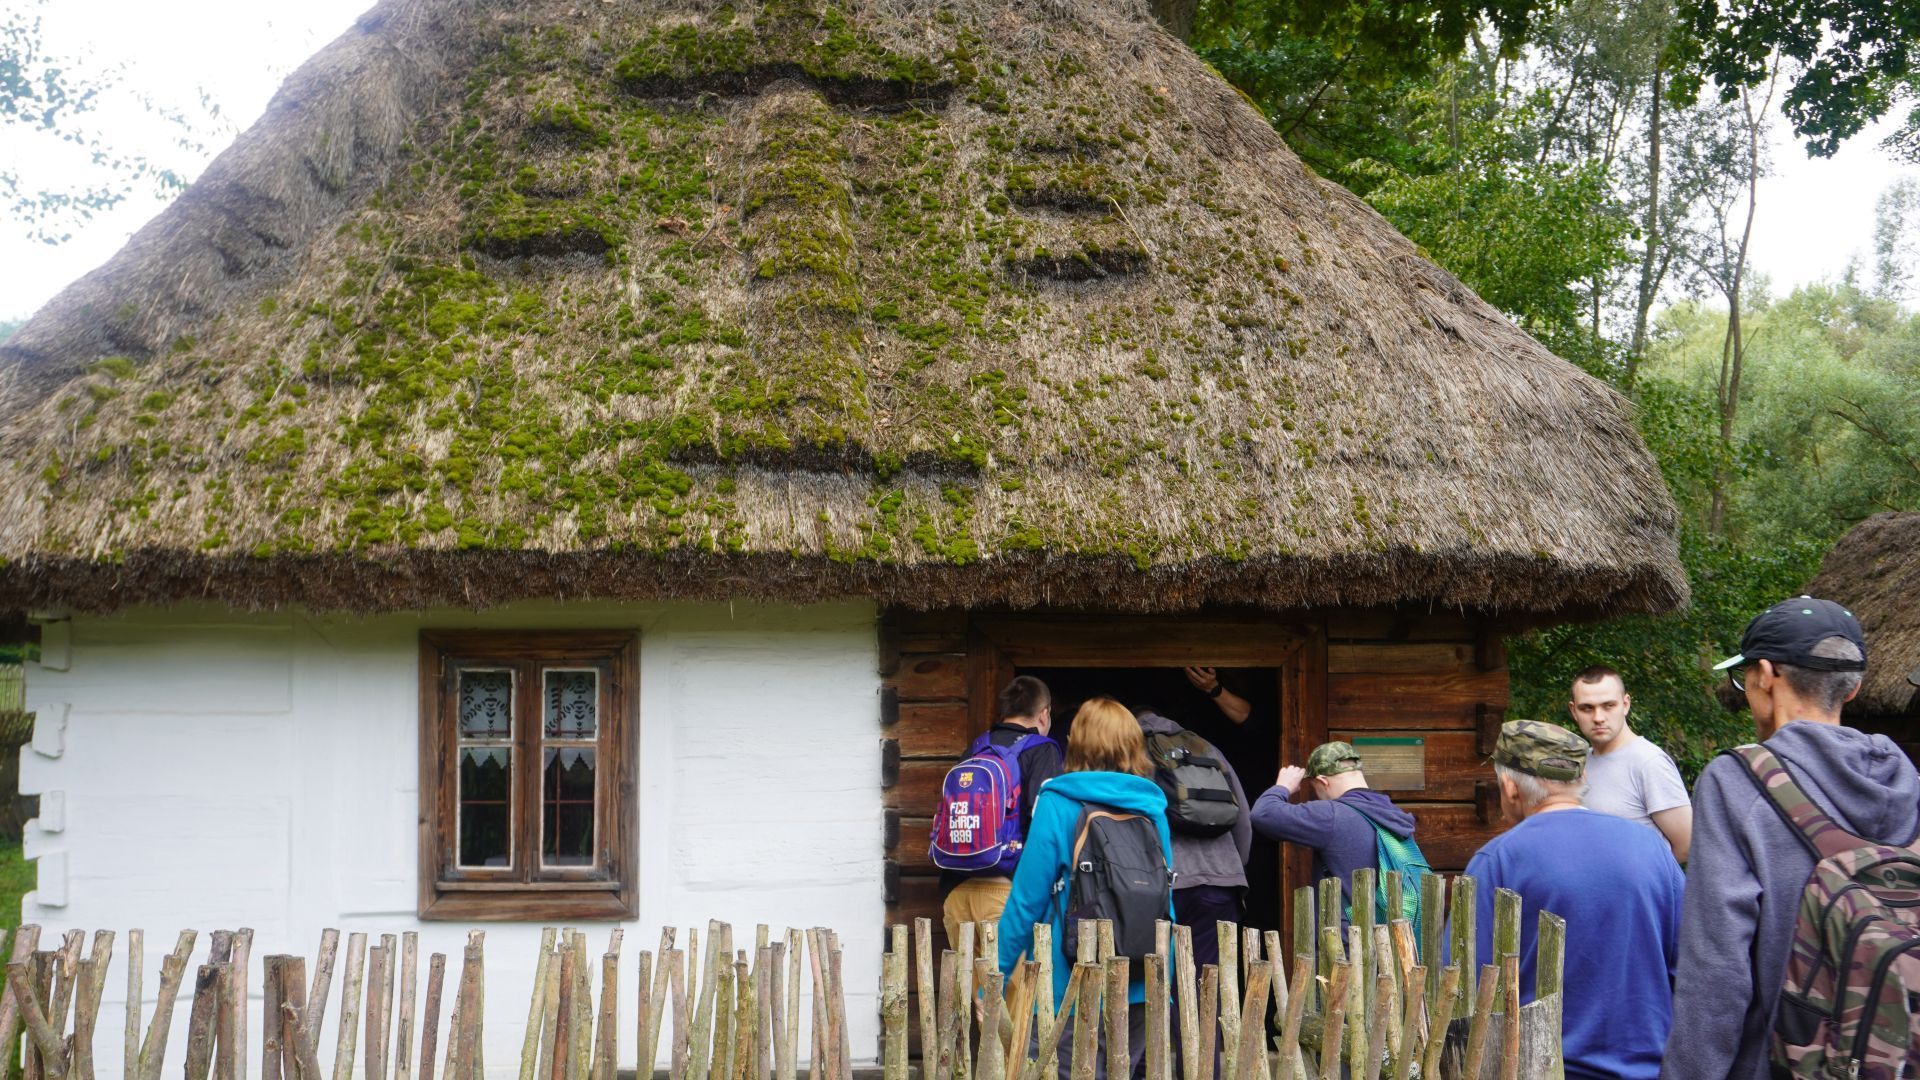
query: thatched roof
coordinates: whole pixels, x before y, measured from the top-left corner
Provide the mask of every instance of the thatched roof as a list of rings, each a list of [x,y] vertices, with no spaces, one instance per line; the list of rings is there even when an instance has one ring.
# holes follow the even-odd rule
[[[292,77],[261,121],[116,257],[52,301],[0,353],[14,370],[0,488],[0,606],[108,607],[184,597],[366,609],[537,596],[862,596],[912,604],[1053,602],[1144,609],[1234,601],[1274,606],[1411,601],[1535,612],[1662,611],[1685,599],[1668,496],[1619,396],[1542,348],[1418,252],[1360,200],[1308,173],[1251,105],[1126,0],[595,0],[387,0]]]
[[[1920,639],[1920,512],[1875,514],[1846,533],[1824,559],[1820,572],[1806,588],[1811,595],[1834,600],[1849,608],[1858,617],[1867,640],[1869,661],[1865,681],[1849,712],[1874,717],[1920,717]]]

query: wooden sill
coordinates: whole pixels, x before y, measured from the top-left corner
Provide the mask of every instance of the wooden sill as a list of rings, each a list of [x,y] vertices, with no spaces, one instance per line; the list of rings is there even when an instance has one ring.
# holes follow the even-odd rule
[[[481,890],[451,888],[453,882],[440,885],[439,893],[424,903],[418,917],[428,921],[510,922],[561,921],[617,921],[638,918],[637,889],[622,889],[618,883],[542,883],[538,886],[519,885]]]
[[[475,880],[471,881],[445,881],[438,884],[437,889],[442,892],[542,893],[569,892],[619,891],[623,885],[618,881],[548,881],[529,883],[520,882]]]

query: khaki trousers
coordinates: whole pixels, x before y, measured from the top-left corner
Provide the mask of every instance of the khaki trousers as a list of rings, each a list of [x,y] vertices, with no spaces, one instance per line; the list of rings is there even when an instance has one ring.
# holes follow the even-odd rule
[[[955,888],[943,903],[942,917],[949,948],[958,949],[960,924],[964,923],[986,921],[998,922],[1010,894],[1011,878],[998,876],[986,876],[967,879]]]

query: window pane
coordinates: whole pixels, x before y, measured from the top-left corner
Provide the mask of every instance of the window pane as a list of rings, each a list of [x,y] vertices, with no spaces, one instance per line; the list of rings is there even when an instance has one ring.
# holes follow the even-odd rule
[[[545,714],[544,733],[546,738],[589,739],[596,736],[598,700],[597,671],[547,670],[545,674]]]
[[[550,866],[590,866],[594,864],[594,811],[596,750],[585,748],[547,748],[544,755],[543,802],[543,862]]]
[[[463,670],[459,674],[459,735],[464,739],[510,738],[512,731],[512,672],[503,670]]]
[[[459,786],[459,865],[466,867],[503,868],[511,866],[511,750],[503,747],[463,747],[460,751]]]

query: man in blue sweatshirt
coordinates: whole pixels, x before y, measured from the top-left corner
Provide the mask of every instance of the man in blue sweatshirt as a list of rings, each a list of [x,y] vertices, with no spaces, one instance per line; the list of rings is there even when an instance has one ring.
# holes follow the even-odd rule
[[[1369,789],[1358,752],[1349,742],[1335,741],[1320,745],[1309,755],[1307,767],[1289,766],[1280,769],[1275,785],[1261,796],[1251,811],[1254,830],[1265,839],[1297,843],[1313,849],[1315,880],[1330,875],[1340,879],[1346,903],[1350,906],[1352,873],[1357,869],[1378,867],[1375,825],[1403,839],[1412,837],[1415,819],[1382,794]],[[1290,800],[1304,783],[1308,791],[1307,801],[1296,804]]]
[[[1661,1076],[1667,1080],[1765,1080],[1769,1075],[1769,1044],[1802,895],[1814,862],[1812,852],[1759,788],[1747,763],[1733,755],[1711,761],[1696,784],[1694,838],[1687,871],[1672,1028]],[[1797,786],[1843,829],[1869,841],[1904,847],[1920,829],[1920,780],[1913,765],[1889,738],[1840,726],[1841,707],[1859,690],[1867,659],[1863,634],[1852,614],[1830,601],[1801,597],[1776,605],[1755,618],[1743,635],[1740,653],[1723,663],[1752,711],[1758,739],[1783,765]]]
[[[1512,827],[1487,842],[1471,859],[1464,873],[1477,881],[1476,955],[1481,963],[1499,963],[1493,941],[1497,889],[1510,889],[1521,896],[1519,983],[1522,1004],[1531,1003],[1536,980],[1537,926],[1541,911],[1555,913],[1566,921],[1562,1017],[1564,1071],[1569,1080],[1655,1080],[1672,1015],[1672,982],[1682,903],[1683,878],[1665,839],[1654,829],[1582,806],[1589,744],[1578,735],[1554,724],[1520,719],[1503,724],[1492,758],[1503,817]]]

